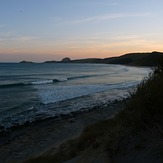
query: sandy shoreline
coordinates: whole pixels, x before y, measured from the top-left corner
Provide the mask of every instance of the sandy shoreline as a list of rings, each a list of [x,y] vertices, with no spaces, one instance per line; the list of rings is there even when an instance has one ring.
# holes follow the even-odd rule
[[[31,157],[36,157],[36,156],[55,151],[55,147],[56,147],[63,142],[69,139],[71,139],[81,134],[81,133],[86,126],[95,123],[100,120],[107,119],[115,115],[123,106],[123,102],[114,102],[108,105],[97,107],[89,111],[77,114],[71,117],[65,117],[64,119],[58,120],[52,118],[25,126],[21,128],[16,128],[12,131],[5,134],[1,134],[0,137],[0,150],[1,162],[4,163],[8,163],[14,161],[18,162]]]

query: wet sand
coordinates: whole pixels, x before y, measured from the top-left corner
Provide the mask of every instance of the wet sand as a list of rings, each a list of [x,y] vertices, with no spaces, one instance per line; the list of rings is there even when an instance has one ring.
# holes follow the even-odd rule
[[[123,108],[123,102],[118,102],[116,101],[112,103],[96,107],[90,110],[80,113],[76,113],[70,116],[64,117],[63,119],[57,120],[53,118],[48,119],[19,127],[14,128],[8,132],[0,134],[0,151],[1,163],[9,163],[14,161],[17,162],[25,160],[32,157],[36,157],[51,152],[53,153],[59,144],[69,139],[72,139],[80,135],[85,127],[101,120],[108,119],[114,116],[117,112]]]

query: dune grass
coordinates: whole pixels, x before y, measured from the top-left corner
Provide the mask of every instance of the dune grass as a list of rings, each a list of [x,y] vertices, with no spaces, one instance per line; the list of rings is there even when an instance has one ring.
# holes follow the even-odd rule
[[[56,153],[52,155],[41,156],[37,158],[25,161],[25,163],[32,163],[36,162],[43,163],[63,162],[64,161],[69,160],[80,155],[81,157],[84,151],[94,149],[103,148],[103,151],[107,153],[108,158],[114,158],[115,155],[121,151],[121,147],[128,147],[128,145],[133,139],[137,135],[141,136],[145,133],[154,133],[154,139],[151,139],[155,141],[156,136],[159,143],[159,139],[163,136],[163,64],[158,67],[154,69],[147,79],[145,79],[139,84],[134,92],[130,94],[131,97],[126,102],[126,107],[112,119],[102,121],[90,126],[87,126],[81,136],[73,140],[70,140],[60,145]],[[141,150],[144,145],[140,140],[137,144],[133,140],[132,145],[135,150]],[[159,148],[159,152],[161,157],[162,153],[163,145],[160,140]],[[146,135],[144,139],[148,138]]]

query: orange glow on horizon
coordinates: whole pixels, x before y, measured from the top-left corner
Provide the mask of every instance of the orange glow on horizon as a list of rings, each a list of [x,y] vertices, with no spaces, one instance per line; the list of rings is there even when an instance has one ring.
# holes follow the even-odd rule
[[[0,49],[1,53],[1,55],[0,53],[1,58],[8,58],[8,60],[10,60],[9,58],[16,61],[25,60],[30,60],[38,62],[40,62],[48,60],[60,60],[64,57],[69,57],[72,59],[93,58],[105,58],[123,55],[123,54],[135,52],[140,52],[163,51],[162,43],[160,42],[149,41],[141,40],[132,40],[128,41],[119,41],[110,43],[90,44],[83,45],[77,44],[78,43],[72,45],[66,46],[65,47],[61,45],[53,47],[54,46],[50,45],[46,44],[47,45],[42,46],[37,45],[37,47],[22,47],[16,48],[16,47]]]

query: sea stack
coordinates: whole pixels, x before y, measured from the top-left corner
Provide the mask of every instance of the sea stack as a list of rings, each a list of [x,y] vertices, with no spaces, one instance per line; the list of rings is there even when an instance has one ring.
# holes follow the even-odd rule
[[[63,58],[61,62],[67,63],[71,62],[71,59],[68,57],[64,57],[66,58]]]

